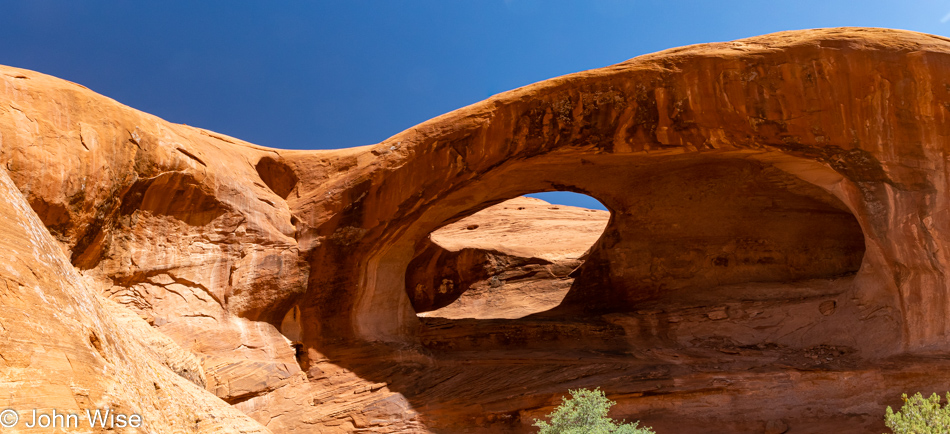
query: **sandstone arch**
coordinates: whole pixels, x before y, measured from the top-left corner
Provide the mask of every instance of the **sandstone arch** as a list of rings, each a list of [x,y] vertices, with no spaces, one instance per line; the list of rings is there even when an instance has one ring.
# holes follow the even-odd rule
[[[345,244],[330,242],[315,250],[310,286],[326,293],[312,293],[314,316],[325,316],[320,304],[351,318],[353,334],[367,340],[411,340],[414,322],[400,283],[414,243],[434,228],[489,204],[524,193],[571,188],[595,196],[613,211],[623,207],[620,191],[596,185],[601,168],[644,166],[667,160],[753,159],[782,169],[835,195],[858,218],[866,238],[865,277],[854,287],[855,315],[875,317],[865,335],[871,341],[899,342],[912,347],[940,344],[946,334],[947,287],[940,264],[945,263],[940,214],[947,200],[939,192],[943,159],[948,89],[940,80],[947,52],[947,42],[940,38],[885,30],[828,30],[777,34],[735,42],[681,48],[642,57],[604,69],[575,74],[521,88],[437,118],[395,136],[370,149],[374,157],[347,179],[347,207],[316,228],[329,240],[359,233]],[[320,262],[353,277],[339,287],[321,277]],[[321,209],[312,198],[301,203]],[[578,172],[587,165],[598,170]],[[328,297],[344,301],[328,304]]]
[[[624,285],[636,269],[636,262],[649,264],[649,258],[622,259],[631,252],[644,250],[627,245],[624,240],[638,240],[637,235],[645,235],[630,232],[638,223],[629,212],[638,199],[612,195],[618,184],[623,186],[622,191],[633,191],[632,186],[619,181],[623,176],[605,176],[605,174],[629,171],[632,162],[616,158],[614,162],[592,163],[592,171],[580,177],[588,179],[570,179],[578,174],[574,164],[564,165],[560,171],[557,166],[531,160],[510,170],[502,170],[498,174],[480,177],[479,182],[459,189],[458,197],[450,194],[446,200],[460,204],[460,211],[450,216],[440,207],[423,212],[417,227],[408,231],[404,238],[396,240],[379,260],[379,264],[388,265],[388,275],[378,277],[376,290],[382,288],[394,297],[378,305],[389,311],[395,303],[406,303],[402,277],[415,251],[415,246],[428,235],[430,229],[484,207],[479,205],[471,209],[462,209],[467,195],[485,194],[487,198],[483,197],[469,203],[485,204],[515,196],[540,188],[539,183],[550,184],[543,176],[554,176],[560,182],[569,182],[577,184],[557,184],[560,190],[567,185],[601,199],[615,213],[605,231],[606,235],[593,249],[590,260],[581,268],[578,281],[565,300],[565,309],[576,308],[595,311],[635,309],[636,302],[661,295],[639,285]],[[839,201],[819,188],[813,187],[811,194],[819,199],[803,194],[790,196],[813,200],[814,205],[824,207],[812,211],[823,213],[815,223],[816,227],[828,224],[827,215],[832,212],[838,221],[832,223],[832,227],[843,229],[841,251],[842,264],[824,264],[830,267],[824,270],[804,269],[789,273],[788,263],[776,264],[773,270],[762,270],[759,277],[754,275],[757,269],[769,269],[772,264],[748,267],[731,277],[714,274],[695,273],[695,281],[711,281],[723,284],[751,281],[789,280],[828,276],[855,271],[863,258],[863,236],[855,220]],[[706,165],[725,165],[725,170],[734,170],[734,166],[769,167],[741,156],[719,156],[712,157],[704,156],[699,162]],[[514,170],[528,176],[524,187],[514,184],[510,175]],[[835,177],[830,168],[808,167],[811,174],[817,173],[826,177]],[[778,182],[791,183],[797,179],[799,190],[809,185],[798,178],[787,175]],[[725,236],[729,243],[740,235],[751,235],[758,243],[764,234],[742,233]],[[741,225],[759,225],[767,223],[767,219],[753,220],[740,221]],[[374,320],[384,319],[387,314],[377,311],[368,316]],[[803,216],[798,214],[779,224],[791,225]],[[358,324],[370,331],[379,324]],[[655,277],[648,269],[642,277],[647,280]],[[409,328],[402,337],[411,339],[413,331]],[[643,173],[633,172],[630,177],[643,177]],[[808,165],[794,159],[788,159],[790,163]],[[515,190],[505,193],[505,186],[513,186]],[[664,164],[654,164],[667,170],[671,166]],[[773,186],[768,193],[783,191]],[[673,159],[673,164],[677,166],[685,162]],[[711,229],[708,225],[696,229],[700,231]],[[719,248],[719,245],[705,245],[704,248]],[[771,166],[774,177],[776,172],[785,173]],[[813,247],[807,254],[819,254]],[[665,280],[675,281],[679,279],[662,276]],[[835,239],[834,234],[821,240]],[[787,213],[789,209],[781,209],[778,213]],[[606,242],[611,243],[605,248],[600,245]],[[714,271],[721,267],[707,266]],[[801,248],[796,244],[787,249]],[[742,198],[739,203],[752,199]],[[885,328],[894,324],[880,325]],[[414,312],[407,307],[408,314]],[[668,232],[659,236],[669,236]],[[774,226],[767,229],[774,231]]]
[[[435,228],[503,200],[534,191],[571,190],[597,197],[615,214],[599,258],[558,315],[535,335],[518,334],[521,323],[501,331],[513,335],[467,347],[470,351],[507,350],[557,343],[583,358],[603,350],[631,382],[618,387],[625,417],[637,417],[643,406],[658,409],[644,417],[679,432],[707,432],[712,425],[753,433],[784,419],[824,432],[856,427],[878,430],[881,397],[946,381],[943,357],[917,362],[917,352],[946,353],[949,332],[947,175],[950,42],[941,37],[878,29],[827,29],[782,33],[738,41],[678,48],[516,89],[424,123],[373,146],[329,151],[288,151],[268,149],[138,112],[69,82],[16,68],[0,67],[0,162],[14,185],[4,186],[11,233],[34,240],[32,254],[0,257],[10,293],[38,300],[71,288],[64,304],[105,319],[116,316],[94,307],[96,293],[127,305],[160,332],[200,358],[208,390],[279,432],[317,423],[331,430],[384,420],[379,431],[420,431],[480,424],[488,432],[528,430],[516,424],[544,414],[568,384],[594,387],[616,380],[591,363],[532,365],[513,357],[477,367],[452,360],[421,341],[433,335],[413,314],[401,283],[415,244]],[[775,241],[787,252],[806,245],[830,259],[817,265],[767,259],[738,274],[706,273],[719,257],[701,250],[692,263],[704,264],[684,287],[627,285],[628,270],[651,279],[677,269],[664,262],[647,272],[631,269],[622,254],[638,252],[636,223],[651,210],[641,208],[642,185],[670,186],[692,176],[676,174],[719,174],[689,185],[715,181],[713,200],[736,186],[783,206],[757,201],[721,209],[772,215],[807,234]],[[748,273],[772,290],[770,279],[817,279],[831,282],[828,293],[778,307],[768,335],[760,335],[743,300],[695,312],[691,330],[673,313],[653,308],[618,316],[611,308],[677,302],[677,290],[691,290],[710,276],[735,283]],[[698,352],[714,372],[682,376],[673,371],[696,360],[636,351],[667,346]],[[59,310],[39,309],[34,320],[56,336],[68,328]],[[31,273],[18,260],[31,257],[45,263],[70,264],[82,272]],[[750,374],[744,364],[717,367],[745,351],[758,352],[768,369]],[[57,379],[85,378],[96,363],[57,364]],[[792,390],[791,398],[765,410],[760,404],[779,384]],[[0,341],[1,346],[41,352],[48,343],[38,340]],[[103,349],[128,354],[135,347],[108,343],[117,328],[99,335]],[[84,335],[68,346],[77,354],[87,354],[94,340]],[[780,231],[734,225],[765,240]],[[174,348],[155,360],[179,371]],[[577,333],[559,341],[532,341],[563,330]],[[599,317],[595,328],[573,320],[590,312]],[[268,158],[279,163],[271,173],[256,166]],[[3,318],[20,325],[21,310],[13,309]],[[509,401],[511,384],[530,391]],[[487,372],[507,381],[478,383]],[[815,219],[788,217],[806,208]],[[645,220],[659,225],[665,212]],[[41,235],[44,224],[56,240]],[[866,402],[862,409],[841,403]]]

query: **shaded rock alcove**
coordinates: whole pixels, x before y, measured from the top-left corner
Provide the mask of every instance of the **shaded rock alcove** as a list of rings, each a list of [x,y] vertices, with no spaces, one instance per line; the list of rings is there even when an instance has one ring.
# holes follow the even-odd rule
[[[276,194],[286,200],[298,182],[298,177],[290,166],[269,156],[266,156],[261,158],[255,167],[260,177],[268,187]]]

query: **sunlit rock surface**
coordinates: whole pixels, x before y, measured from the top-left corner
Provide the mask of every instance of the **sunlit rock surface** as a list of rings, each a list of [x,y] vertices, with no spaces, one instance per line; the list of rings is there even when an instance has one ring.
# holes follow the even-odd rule
[[[944,392],[950,388],[950,307],[947,155],[950,150],[950,40],[929,35],[881,29],[823,29],[780,33],[743,40],[678,48],[519,88],[425,122],[372,146],[332,151],[288,151],[264,148],[202,129],[168,123],[62,80],[29,71],[0,66],[0,218],[4,254],[0,256],[0,354],[3,407],[77,410],[108,405],[141,413],[154,432],[532,432],[531,421],[551,411],[568,388],[600,387],[616,402],[612,417],[641,420],[662,432],[882,432],[883,407],[898,404],[900,392]],[[506,229],[495,234],[545,242],[530,248],[487,236],[439,244],[439,231],[524,194],[558,189],[590,194],[610,210],[609,216],[558,223],[555,213],[535,213],[541,223],[521,223],[509,216]],[[432,314],[496,279],[507,286],[528,273],[539,288],[557,286],[564,299],[524,316],[483,308],[438,317]],[[554,226],[593,238],[563,240],[541,229]]]
[[[572,273],[582,265],[590,248],[600,237],[609,219],[609,212],[552,204],[536,198],[518,197],[490,207],[433,232],[425,246],[408,266],[406,287],[414,309],[420,316],[450,318],[519,318],[549,310],[559,305],[574,281]]]

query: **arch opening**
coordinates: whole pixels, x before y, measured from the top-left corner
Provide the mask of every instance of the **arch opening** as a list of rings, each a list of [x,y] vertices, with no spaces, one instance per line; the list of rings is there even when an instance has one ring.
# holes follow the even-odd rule
[[[357,303],[353,319],[356,331],[367,340],[402,342],[459,342],[437,330],[445,325],[430,314],[420,322],[417,314],[432,309],[413,302],[418,282],[409,276],[420,267],[415,261],[433,231],[511,197],[538,192],[569,190],[593,196],[610,210],[608,225],[581,266],[569,273],[574,280],[559,306],[526,316],[495,317],[492,323],[478,319],[453,322],[454,334],[483,334],[484,328],[503,327],[508,335],[530,334],[536,319],[541,329],[557,322],[565,326],[564,336],[605,320],[619,327],[617,313],[638,324],[643,312],[667,312],[758,301],[770,304],[770,313],[737,319],[744,329],[767,330],[742,338],[742,342],[762,340],[778,322],[759,325],[758,321],[785,315],[801,301],[808,303],[861,298],[863,293],[846,294],[864,261],[865,234],[853,211],[855,200],[849,183],[827,165],[776,152],[681,154],[653,156],[631,155],[586,156],[582,165],[558,155],[511,161],[474,182],[461,184],[428,205],[368,263],[362,278],[367,284]],[[645,343],[621,340],[644,334],[643,329],[610,332],[610,342],[578,341],[571,345],[602,347],[613,351]],[[423,274],[431,288],[440,288],[443,277]],[[739,334],[703,326],[692,333]],[[822,321],[817,304],[804,321]],[[674,319],[662,326],[674,329],[688,324]],[[797,331],[782,338],[789,342],[801,337]],[[849,323],[840,314],[832,322]]]
[[[571,192],[539,195],[553,201],[549,202],[532,195],[520,196],[483,209],[469,216],[433,231],[418,247],[406,273],[406,290],[414,309],[420,317],[491,319],[516,319],[551,309],[559,305],[575,280],[572,273],[583,264],[592,247],[601,236],[611,216],[601,203],[590,196]],[[601,209],[578,207],[570,204],[588,204]]]

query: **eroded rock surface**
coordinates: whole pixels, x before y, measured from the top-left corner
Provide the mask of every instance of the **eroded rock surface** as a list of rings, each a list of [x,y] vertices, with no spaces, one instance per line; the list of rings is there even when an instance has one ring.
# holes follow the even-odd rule
[[[85,410],[107,409],[120,414],[141,416],[143,432],[179,433],[184,431],[211,432],[268,433],[267,429],[243,413],[229,406],[205,390],[204,375],[198,359],[123,307],[99,297],[73,267],[6,173],[0,174],[0,245],[5,253],[0,277],[3,287],[0,296],[0,380],[3,390],[0,405],[20,413],[19,422],[9,428],[26,432],[28,424],[33,424],[32,410],[43,414],[80,415],[71,427],[81,432],[93,432]],[[14,423],[6,417],[4,423]]]
[[[897,404],[900,392],[943,392],[950,388],[948,364],[950,218],[947,187],[950,122],[950,41],[936,36],[880,29],[827,29],[778,33],[744,40],[679,48],[519,88],[426,122],[372,146],[332,151],[287,151],[264,148],[201,129],[165,122],[62,80],[14,68],[0,67],[0,194],[4,194],[2,277],[7,283],[0,320],[5,406],[71,409],[106,404],[143,412],[156,431],[389,432],[531,432],[531,419],[551,411],[568,388],[600,386],[617,402],[614,417],[642,420],[662,432],[881,432],[883,406]],[[431,232],[522,194],[558,189],[587,193],[610,209],[610,219],[578,268],[561,304],[523,319],[419,318],[413,308],[442,307],[438,289],[446,279],[456,282],[444,294],[543,269],[560,282],[573,257],[558,250],[531,253],[501,250],[491,243],[458,249],[428,242]],[[528,226],[518,236],[538,237]],[[436,276],[450,268],[457,277]],[[164,417],[150,409],[169,407]]]

